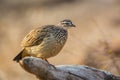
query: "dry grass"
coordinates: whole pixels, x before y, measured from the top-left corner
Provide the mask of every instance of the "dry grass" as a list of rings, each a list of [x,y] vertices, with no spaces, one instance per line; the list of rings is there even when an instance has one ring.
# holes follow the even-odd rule
[[[64,48],[60,53],[60,54],[55,57],[49,59],[49,61],[53,64],[59,65],[62,64],[85,64],[110,71],[116,74],[118,74],[116,68],[113,64],[111,57],[110,59],[111,54],[105,52],[105,44],[100,43],[99,40],[105,41],[109,42],[110,48],[115,55],[113,55],[115,58],[116,63],[114,64],[118,65],[119,58],[118,54],[120,54],[119,50],[120,50],[119,46],[120,22],[120,11],[119,0],[105,0],[107,1],[101,0],[81,0],[76,2],[72,2],[68,3],[68,2],[61,3],[57,2],[53,4],[49,5],[48,6],[47,0],[45,0],[46,2],[39,2],[31,0],[29,4],[27,6],[27,2],[16,2],[12,1],[14,2],[10,2],[6,3],[3,1],[2,5],[0,7],[1,11],[0,18],[0,52],[1,50],[0,57],[0,80],[32,80],[36,78],[32,76],[34,75],[29,74],[22,69],[18,64],[12,61],[13,57],[21,50],[20,43],[22,39],[31,29],[47,24],[56,24],[61,20],[66,18],[70,18],[75,23],[77,27],[69,31],[69,38]],[[54,4],[58,4],[59,5],[54,5]],[[43,3],[47,5],[41,4]],[[98,50],[97,52],[95,51]]]
[[[120,75],[120,63],[119,65],[120,61],[120,49],[119,44],[120,44],[119,40],[114,40],[116,41],[109,41],[111,42],[105,41],[99,41],[97,45],[91,46],[92,47],[87,49],[89,50],[86,50],[86,54],[87,53],[84,59],[84,64],[90,66],[105,70],[107,70],[117,75]]]

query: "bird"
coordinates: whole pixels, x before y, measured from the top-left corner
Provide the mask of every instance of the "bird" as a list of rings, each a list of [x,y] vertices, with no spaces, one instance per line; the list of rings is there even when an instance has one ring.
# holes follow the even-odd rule
[[[22,58],[29,56],[31,56],[43,59],[43,60],[47,61],[48,58],[56,56],[61,50],[65,44],[68,37],[68,29],[72,27],[76,27],[75,26],[70,19],[65,19],[61,21],[60,21],[58,25],[44,25],[40,27],[34,29],[29,32],[23,39],[21,43],[22,48],[23,48],[16,57],[14,57],[13,61],[20,62],[18,61],[22,60]]]

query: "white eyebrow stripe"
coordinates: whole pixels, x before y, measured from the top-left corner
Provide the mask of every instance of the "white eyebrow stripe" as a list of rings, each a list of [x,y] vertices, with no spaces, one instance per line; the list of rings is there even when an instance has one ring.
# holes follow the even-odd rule
[[[70,23],[71,25],[71,22],[61,22],[64,23]]]

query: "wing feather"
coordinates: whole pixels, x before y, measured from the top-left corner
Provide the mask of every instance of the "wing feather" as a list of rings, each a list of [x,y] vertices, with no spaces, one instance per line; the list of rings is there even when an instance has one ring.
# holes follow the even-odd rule
[[[22,40],[21,45],[21,46],[26,47],[28,47],[38,45],[42,42],[45,37],[47,33],[47,31],[45,27],[41,27],[37,28],[33,30],[25,36],[26,37]]]

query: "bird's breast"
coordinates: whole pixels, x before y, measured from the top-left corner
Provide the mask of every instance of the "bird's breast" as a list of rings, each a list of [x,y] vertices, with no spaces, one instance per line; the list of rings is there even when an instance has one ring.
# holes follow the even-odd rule
[[[44,53],[48,53],[54,56],[60,52],[60,51],[63,47],[67,39],[67,37],[60,35],[62,36],[58,35],[60,36],[56,36],[55,34],[50,34],[49,37],[46,37],[43,42],[42,42],[40,46],[41,48],[41,50],[40,51]]]

